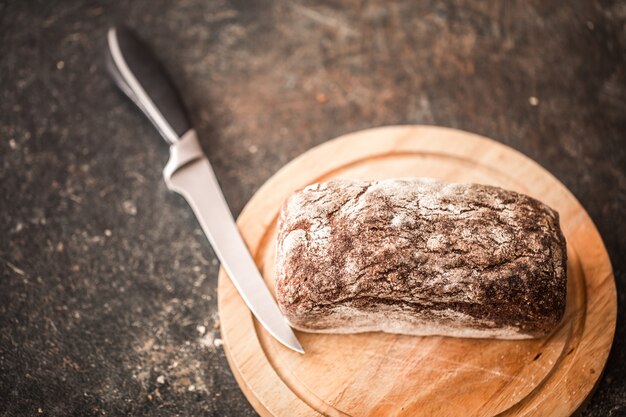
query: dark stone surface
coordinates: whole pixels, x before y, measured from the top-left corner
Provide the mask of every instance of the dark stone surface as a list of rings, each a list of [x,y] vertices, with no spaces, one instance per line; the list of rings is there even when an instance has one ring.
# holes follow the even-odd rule
[[[222,348],[213,344],[219,337],[215,292],[218,263],[184,200],[166,190],[160,174],[168,151],[151,126],[111,84],[102,64],[106,28],[125,21],[153,44],[176,79],[235,215],[267,178],[296,155],[337,135],[368,127],[402,123],[425,123],[460,128],[497,139],[535,159],[567,185],[586,207],[603,236],[612,259],[619,293],[620,314],[615,342],[604,377],[583,416],[626,415],[626,275],[624,207],[626,203],[626,4],[622,2],[532,2],[407,1],[387,2],[143,1],[18,1],[0,2],[0,416],[47,415],[207,415],[236,416],[255,415],[230,373]]]

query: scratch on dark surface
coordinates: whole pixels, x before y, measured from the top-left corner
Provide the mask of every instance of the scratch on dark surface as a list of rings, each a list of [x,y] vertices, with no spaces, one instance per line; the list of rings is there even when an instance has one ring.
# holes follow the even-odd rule
[[[19,275],[25,275],[25,272],[21,269],[9,262],[6,262],[7,266],[14,272]]]
[[[356,35],[357,33],[350,25],[350,24],[343,19],[320,12],[311,7],[306,6],[294,3],[289,3],[294,10],[298,13],[316,22],[329,27],[347,33],[345,34]]]

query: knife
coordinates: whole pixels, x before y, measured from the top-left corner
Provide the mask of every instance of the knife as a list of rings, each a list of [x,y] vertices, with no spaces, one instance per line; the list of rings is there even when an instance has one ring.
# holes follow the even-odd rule
[[[170,157],[163,171],[165,181],[169,189],[183,196],[189,204],[221,263],[244,301],[257,319],[270,334],[285,346],[303,354],[303,349],[289,325],[281,313],[263,280],[241,236],[210,164],[203,152],[176,89],[159,62],[147,46],[129,30],[124,28],[110,28],[107,35],[107,68],[115,83],[139,108],[150,120],[170,146]]]

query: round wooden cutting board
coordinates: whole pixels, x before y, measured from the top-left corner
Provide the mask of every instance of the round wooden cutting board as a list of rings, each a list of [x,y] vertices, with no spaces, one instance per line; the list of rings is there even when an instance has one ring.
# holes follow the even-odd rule
[[[552,175],[521,153],[491,140],[462,131],[426,126],[403,126],[366,130],[341,137],[310,150],[284,167],[255,194],[238,219],[238,225],[269,287],[273,290],[276,224],[281,205],[292,192],[309,184],[334,178],[375,179],[398,177],[433,177],[452,182],[472,182],[495,185],[527,194],[543,201],[559,212],[568,248],[568,304],[565,318],[559,328],[548,338],[518,341],[434,337],[416,337],[378,333],[339,335],[296,333],[306,352],[302,355],[289,350],[274,340],[254,319],[223,270],[219,276],[218,301],[224,347],[232,370],[247,398],[262,416],[492,416],[496,415],[567,416],[577,410],[591,393],[601,374],[611,346],[616,322],[616,290],[609,258],[601,238],[592,221],[575,197]]]

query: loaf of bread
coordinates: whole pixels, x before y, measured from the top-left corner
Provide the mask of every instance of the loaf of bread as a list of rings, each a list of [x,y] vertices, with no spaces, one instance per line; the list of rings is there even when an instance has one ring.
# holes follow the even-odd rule
[[[308,332],[346,333],[376,331],[417,335],[438,335],[511,339],[539,337],[549,334],[563,318],[566,302],[566,242],[560,229],[558,213],[544,204],[528,196],[496,187],[476,184],[450,184],[428,179],[402,178],[377,181],[336,180],[307,187],[291,196],[282,208],[278,226],[276,269],[276,294],[279,306],[293,327]]]

